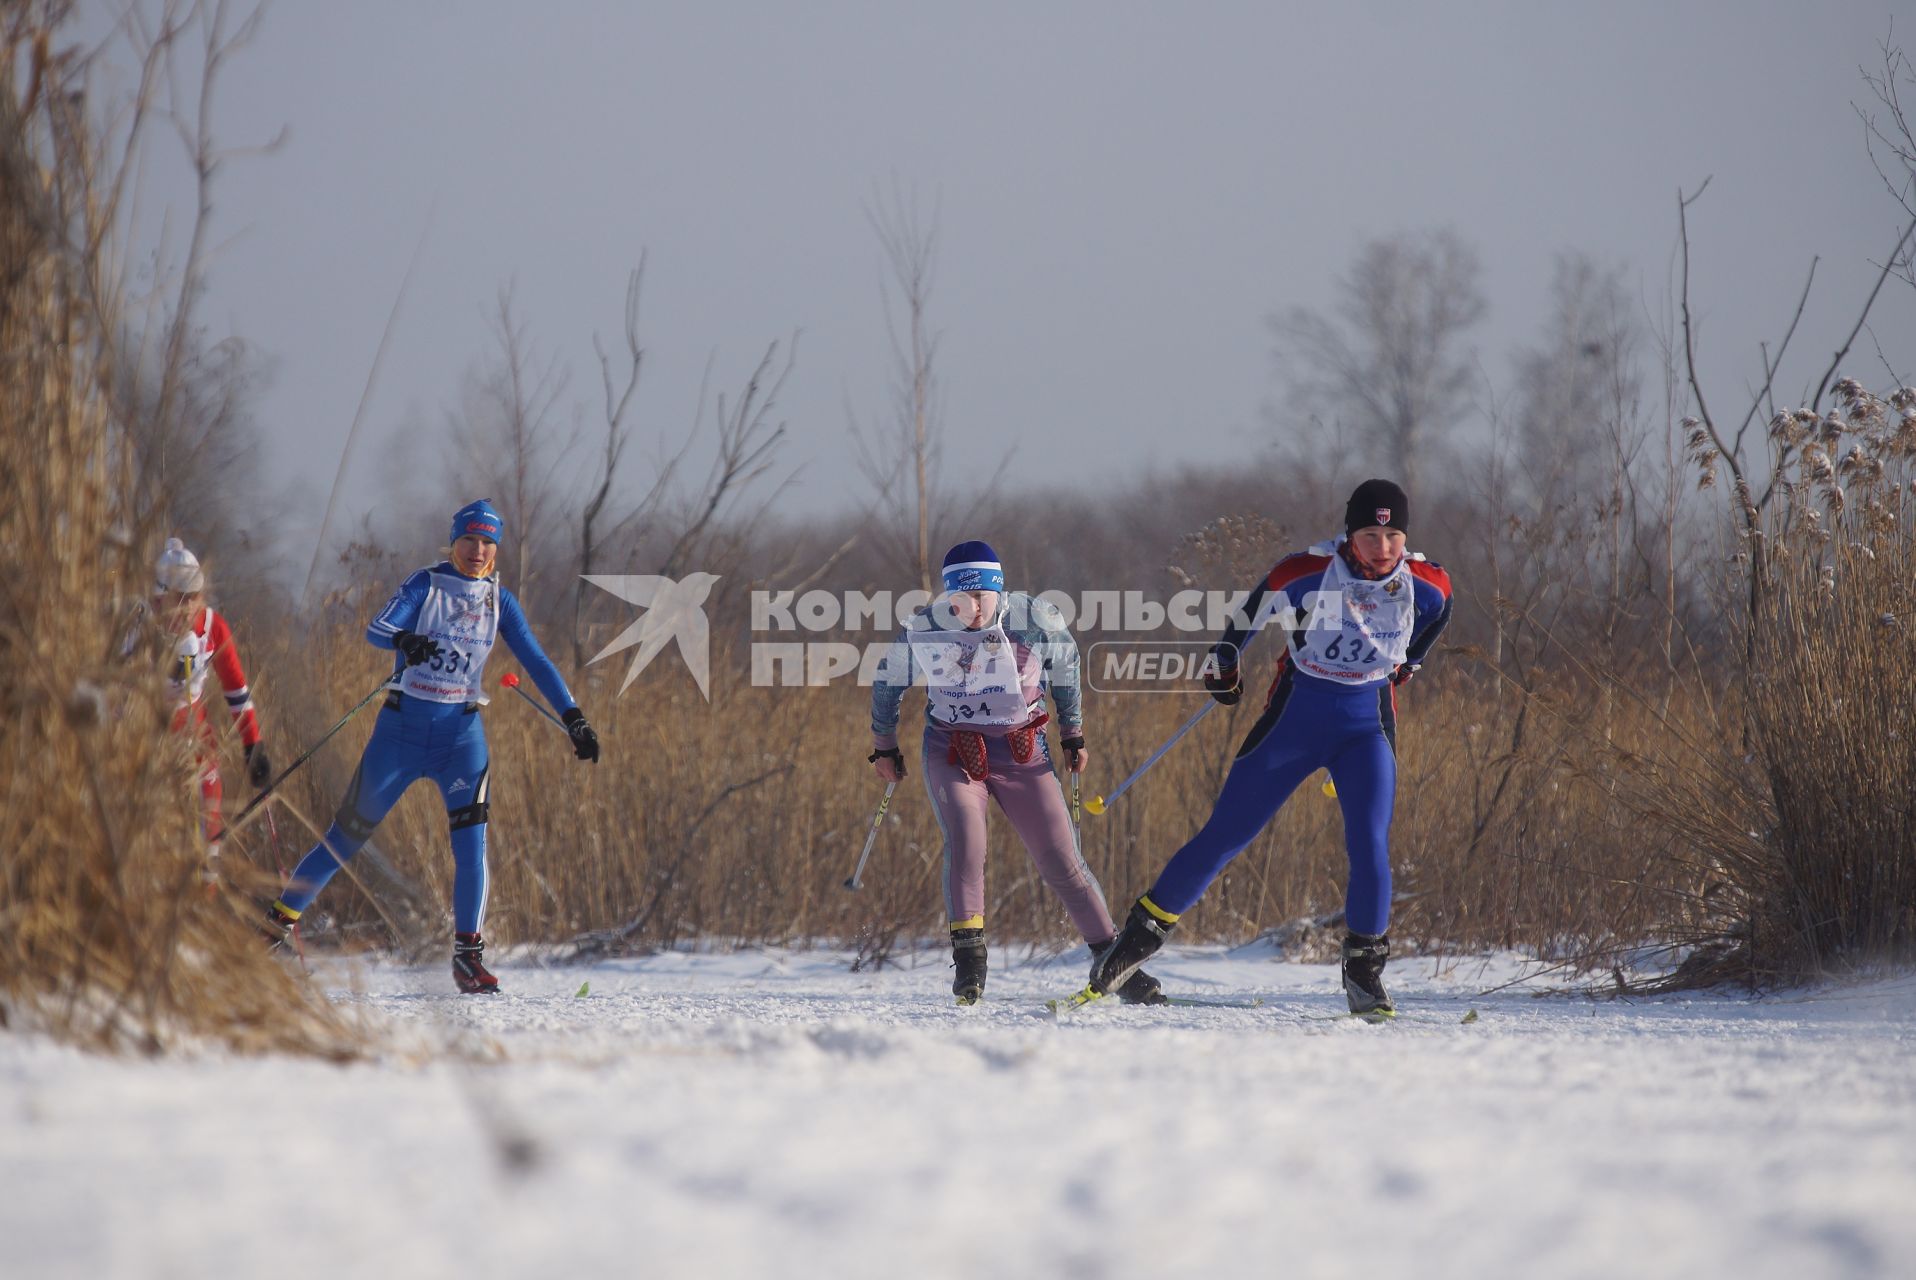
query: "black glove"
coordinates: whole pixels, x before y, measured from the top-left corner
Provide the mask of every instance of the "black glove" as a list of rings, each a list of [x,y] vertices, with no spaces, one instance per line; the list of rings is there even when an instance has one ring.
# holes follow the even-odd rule
[[[577,758],[597,764],[600,757],[600,748],[597,736],[581,711],[576,706],[565,712],[562,719],[572,743]]]
[[[869,763],[875,763],[882,758],[892,760],[898,779],[903,780],[907,772],[901,750],[895,748],[890,749],[876,749],[867,758]]]
[[[1235,706],[1244,695],[1239,669],[1234,665],[1220,668],[1215,672],[1204,676],[1204,684],[1207,691],[1218,703],[1227,706]]]
[[[400,631],[393,637],[394,647],[404,658],[406,666],[411,667],[429,661],[442,652],[441,647],[429,637],[406,631]]]
[[[1401,686],[1407,683],[1420,668],[1418,664],[1410,664],[1406,663],[1399,666],[1394,670],[1389,678],[1390,683],[1394,686]]]
[[[1060,748],[1066,752],[1066,762],[1068,766],[1074,763],[1077,755],[1085,750],[1086,740],[1082,733],[1072,736],[1060,738]]]
[[[264,787],[271,775],[272,770],[269,756],[262,742],[257,742],[245,748],[245,757],[250,784],[256,789]]]

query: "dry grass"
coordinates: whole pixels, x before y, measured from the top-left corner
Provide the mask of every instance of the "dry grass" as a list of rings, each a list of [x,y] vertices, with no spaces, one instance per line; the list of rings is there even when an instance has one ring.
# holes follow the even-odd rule
[[[116,373],[110,342],[122,317],[101,309],[101,260],[88,255],[99,216],[77,119],[50,116],[72,102],[51,90],[31,96],[13,77],[29,61],[10,46],[0,58],[0,354],[0,642],[0,720],[5,726],[0,827],[0,1025],[20,1021],[95,1047],[150,1051],[202,1037],[245,1050],[284,1048],[332,1054],[352,1052],[358,1036],[324,1000],[267,956],[246,910],[203,890],[194,768],[182,743],[167,733],[157,669],[118,657],[129,602],[146,586],[144,535],[159,494],[136,491],[128,430],[108,392]],[[8,28],[31,47],[29,24]]]
[[[1902,388],[1883,401],[1847,378],[1836,384],[1837,410],[1780,412],[1770,426],[1770,472],[1761,482],[1776,499],[1748,512],[1753,530],[1741,540],[1721,602],[1739,653],[1723,657],[1736,673],[1720,709],[1706,720],[1659,716],[1649,751],[1615,754],[1595,770],[1611,779],[1624,806],[1652,831],[1677,840],[1673,854],[1702,887],[1686,919],[1658,923],[1663,932],[1700,945],[1675,981],[1692,984],[1731,979],[1758,984],[1791,982],[1909,960],[1916,952],[1916,698],[1910,678],[1916,647],[1910,628],[1916,588],[1910,577],[1916,436],[1916,393]]]

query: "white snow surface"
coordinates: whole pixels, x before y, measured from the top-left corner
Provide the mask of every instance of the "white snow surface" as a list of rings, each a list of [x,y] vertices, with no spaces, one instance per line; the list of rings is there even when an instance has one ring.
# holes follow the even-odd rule
[[[1042,1003],[1082,982],[1084,950],[1033,959],[999,947],[985,1005],[952,1008],[943,955],[865,974],[831,951],[678,952],[587,967],[501,964],[506,995],[458,998],[443,967],[329,964],[317,979],[390,1024],[391,1050],[358,1065],[200,1053],[154,1061],[89,1056],[23,1033],[0,1034],[0,1274],[9,1277],[489,1277],[493,1276],[896,1277],[1859,1277],[1916,1275],[1916,980],[1902,978],[1770,998],[1539,999],[1520,989],[1483,994],[1523,972],[1516,958],[1394,961],[1389,976],[1405,1017],[1382,1027],[1344,1019],[1333,966],[1280,963],[1268,950],[1182,947],[1151,965],[1173,993],[1266,1001],[1260,1008],[1091,1008],[1054,1022]]]

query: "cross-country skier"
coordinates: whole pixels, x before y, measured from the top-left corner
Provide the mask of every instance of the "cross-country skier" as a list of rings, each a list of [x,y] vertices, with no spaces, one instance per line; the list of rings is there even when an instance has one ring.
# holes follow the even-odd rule
[[[943,560],[943,593],[913,616],[889,651],[872,691],[873,766],[887,783],[902,780],[906,770],[897,735],[901,699],[913,682],[927,687],[927,722],[921,755],[926,785],[944,836],[944,889],[956,974],[952,989],[960,1004],[975,1004],[986,986],[987,958],[983,912],[988,800],[997,800],[1043,876],[1095,953],[1107,947],[1117,933],[1100,888],[1080,854],[1043,731],[1045,690],[1050,688],[1068,769],[1081,773],[1089,759],[1083,730],[1076,646],[1056,607],[1018,591],[1007,594],[999,556],[985,542],[968,540],[953,547]],[[1129,1003],[1163,1003],[1158,981],[1139,970],[1118,986],[1120,996]]]
[[[480,712],[485,665],[496,641],[502,637],[564,722],[578,759],[597,763],[600,743],[557,670],[538,644],[515,597],[496,580],[495,563],[504,521],[488,501],[480,500],[463,507],[452,517],[450,558],[412,574],[368,626],[367,641],[395,653],[392,682],[373,734],[327,834],[298,864],[270,914],[277,935],[283,937],[341,866],[360,849],[407,788],[422,777],[433,780],[447,806],[454,864],[452,973],[459,992],[495,994],[499,981],[484,965],[482,929],[487,892],[486,835],[489,807],[489,756]]]
[[[1135,903],[1116,943],[1093,962],[1088,985],[1100,994],[1122,987],[1229,862],[1259,834],[1298,785],[1317,769],[1328,768],[1342,812],[1350,870],[1342,958],[1343,985],[1352,1014],[1394,1017],[1394,1006],[1380,979],[1387,960],[1391,887],[1388,840],[1395,795],[1395,691],[1417,671],[1450,618],[1451,583],[1443,568],[1406,549],[1408,499],[1401,487],[1385,479],[1360,483],[1346,504],[1345,535],[1280,561],[1252,591],[1214,650],[1218,670],[1205,681],[1214,699],[1231,706],[1243,696],[1237,658],[1248,634],[1244,621],[1269,617],[1286,632],[1287,645],[1263,712],[1238,752],[1208,822],[1171,859],[1148,892]]]
[[[215,881],[223,831],[219,746],[214,721],[207,716],[204,695],[207,674],[212,672],[223,690],[227,709],[239,732],[250,781],[257,789],[269,779],[271,766],[234,638],[225,618],[205,603],[205,575],[198,558],[177,538],[169,538],[156,564],[152,601],[127,635],[123,653],[130,658],[145,643],[160,647],[172,701],[171,730],[191,738],[199,771],[202,812],[201,824],[208,860],[205,874],[209,885]]]

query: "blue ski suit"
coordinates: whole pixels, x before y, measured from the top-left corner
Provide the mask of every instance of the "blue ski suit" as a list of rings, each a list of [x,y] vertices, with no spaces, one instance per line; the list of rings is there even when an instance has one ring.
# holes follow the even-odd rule
[[[427,635],[441,645],[441,655],[412,668],[397,653],[387,698],[357,769],[327,833],[300,861],[277,905],[295,920],[365,842],[409,786],[423,777],[437,785],[447,808],[455,870],[453,902],[456,933],[480,933],[487,898],[486,836],[489,811],[489,754],[482,721],[484,666],[495,640],[502,637],[553,708],[562,713],[576,705],[560,673],[538,644],[515,597],[494,578],[472,579],[445,562],[413,573],[367,627],[368,642],[391,651],[400,631]]]
[[[1237,615],[1245,620],[1272,616],[1288,640],[1263,712],[1242,744],[1207,823],[1169,861],[1146,896],[1150,905],[1172,920],[1194,905],[1227,864],[1255,839],[1300,783],[1321,767],[1329,770],[1342,811],[1350,870],[1346,898],[1347,927],[1356,934],[1383,934],[1388,928],[1391,894],[1388,836],[1394,807],[1396,687],[1421,664],[1450,618],[1450,578],[1440,566],[1412,554],[1381,579],[1364,572],[1341,539],[1283,559],[1249,595]],[[1213,649],[1224,671],[1232,671],[1249,632],[1235,623]]]

